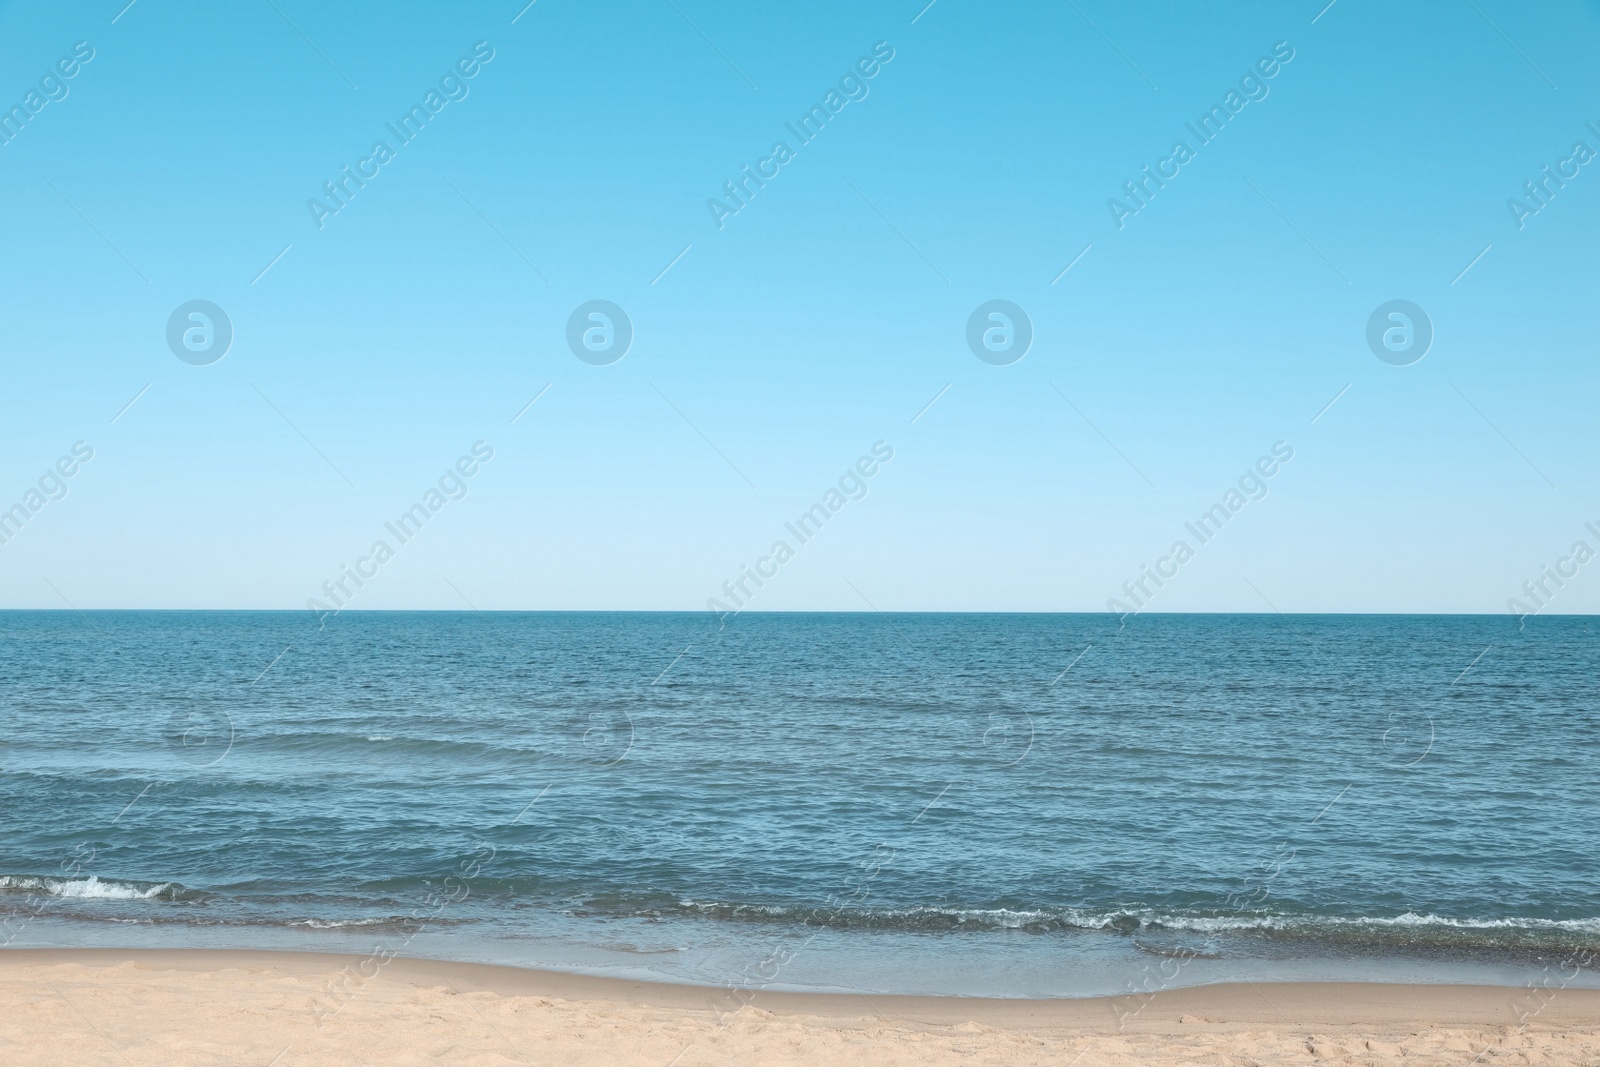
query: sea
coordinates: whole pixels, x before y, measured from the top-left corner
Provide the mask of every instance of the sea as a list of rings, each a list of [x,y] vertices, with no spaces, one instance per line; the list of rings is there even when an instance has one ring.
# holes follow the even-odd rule
[[[1316,979],[1600,986],[1600,620],[1584,617],[1072,614],[342,612],[0,611],[0,943],[8,947],[255,948],[443,958],[733,988],[1033,997],[1144,993],[1206,982]]]

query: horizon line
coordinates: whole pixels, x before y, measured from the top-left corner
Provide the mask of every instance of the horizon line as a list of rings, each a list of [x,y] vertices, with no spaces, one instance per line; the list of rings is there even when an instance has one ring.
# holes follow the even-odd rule
[[[1136,616],[1227,616],[1231,617],[1312,616],[1508,618],[1512,619],[1545,617],[1600,618],[1600,612],[1575,612],[1551,611],[1523,616],[1513,612],[1413,611],[1355,610],[1341,611],[1236,611],[1216,610],[1170,611],[1145,610]],[[728,615],[914,615],[1035,615],[1101,617],[1119,617],[1124,613],[1102,610],[905,609],[895,610],[862,609],[749,609]],[[368,615],[391,614],[604,614],[719,615],[723,613],[703,609],[580,608],[350,608],[335,613]],[[15,613],[202,613],[300,614],[311,609],[235,607],[207,608],[151,607],[84,608],[72,607],[0,607],[0,614]]]

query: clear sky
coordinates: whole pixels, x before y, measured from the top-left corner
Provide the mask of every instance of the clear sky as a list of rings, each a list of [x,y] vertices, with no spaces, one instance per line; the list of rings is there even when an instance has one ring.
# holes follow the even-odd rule
[[[344,599],[354,608],[704,609],[751,566],[770,575],[739,598],[752,609],[1103,610],[1151,565],[1170,575],[1139,596],[1150,611],[1500,611],[1549,565],[1576,575],[1544,587],[1550,611],[1600,611],[1600,563],[1572,559],[1574,541],[1600,549],[1596,430],[1600,199],[1600,3],[1488,0],[1184,3],[910,1],[760,5],[691,0],[332,5],[296,0],[0,3],[0,188],[7,208],[0,271],[0,508],[22,507],[0,531],[0,607],[303,607],[352,566],[370,575]],[[1374,353],[1368,319],[1396,299],[1422,308],[1433,333],[1426,355]],[[596,299],[622,308],[633,335],[621,359],[582,347],[606,341],[605,321],[568,318]],[[208,326],[180,307],[198,299],[220,308],[233,335],[223,358],[203,350]],[[997,299],[1021,309],[1010,352],[987,351],[1007,321],[968,318]],[[1376,335],[1400,344],[1419,324],[1382,313]],[[827,521],[804,541],[786,528],[816,503]],[[427,521],[405,541],[387,527],[417,503]],[[1225,516],[1203,541],[1186,527],[1219,503]]]

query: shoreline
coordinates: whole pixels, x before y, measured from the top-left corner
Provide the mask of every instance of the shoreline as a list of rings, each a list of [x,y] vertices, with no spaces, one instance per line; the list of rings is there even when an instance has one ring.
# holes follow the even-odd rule
[[[110,1044],[126,1064],[256,1062],[284,1067],[326,1063],[610,1063],[665,1064],[850,1062],[935,1064],[973,1062],[1098,1064],[1154,1060],[1198,1063],[1399,1062],[1593,1062],[1600,1057],[1600,989],[1335,982],[1224,983],[1176,988],[1149,995],[1041,999],[738,990],[396,956],[374,972],[371,956],[267,950],[26,948],[0,950],[0,1046],[10,1064],[50,1064],[105,1057]]]
[[[1349,1007],[1361,1006],[1364,1019],[1379,1021],[1417,1020],[1519,1026],[1518,1012],[1536,1012],[1539,1021],[1600,1024],[1600,989],[1560,985],[1555,975],[1542,1000],[1529,986],[1343,981],[1246,981],[1174,986],[1144,994],[1030,998],[869,992],[849,993],[778,990],[615,977],[508,965],[395,956],[361,982],[389,981],[420,989],[453,985],[460,992],[483,992],[502,996],[547,997],[672,1009],[734,1010],[748,1003],[769,1013],[829,1017],[887,1014],[899,1018],[959,1016],[993,1025],[1035,1025],[1046,1020],[1080,1026],[1123,1016],[1153,1020],[1205,1010],[1222,1011],[1241,1021],[1280,1019],[1291,1011],[1297,1020],[1333,1022],[1348,1015]],[[0,983],[26,968],[74,965],[93,970],[127,966],[150,971],[209,973],[225,970],[314,977],[372,968],[371,955],[272,949],[102,948],[0,948]]]
[[[849,930],[820,929],[801,953],[768,926],[634,921],[626,924],[571,923],[505,937],[505,927],[465,926],[403,932],[381,926],[315,927],[264,925],[111,924],[83,922],[70,915],[41,914],[4,950],[254,952],[335,956],[400,955],[419,961],[493,965],[512,969],[719,989],[745,982],[771,992],[836,993],[877,990],[904,996],[1036,1000],[1116,997],[1135,989],[1162,990],[1227,983],[1334,983],[1522,987],[1565,972],[1564,985],[1600,989],[1592,951],[1466,950],[1412,944],[1381,951],[1368,946],[1237,937],[1219,952],[1193,951],[1194,938],[1131,937],[1109,931],[1075,930],[1060,938],[1012,930],[972,937],[960,931],[888,931],[864,938]],[[1578,974],[1561,965],[1590,961]]]

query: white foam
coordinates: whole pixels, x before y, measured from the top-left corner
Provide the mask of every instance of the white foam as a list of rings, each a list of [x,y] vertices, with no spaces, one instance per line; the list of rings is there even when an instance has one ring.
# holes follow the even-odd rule
[[[1140,927],[1199,933],[1266,931],[1316,931],[1320,929],[1362,927],[1396,927],[1422,930],[1446,928],[1470,930],[1541,929],[1600,935],[1600,917],[1561,920],[1530,917],[1494,918],[1459,918],[1410,912],[1388,917],[1358,917],[1305,914],[1239,914],[1220,916],[1171,914],[1145,909],[1098,911],[1068,907],[1020,910],[1001,908],[956,909],[924,906],[868,908],[827,908],[772,905],[737,905],[729,903],[680,900],[680,906],[702,911],[728,910],[737,914],[775,918],[845,916],[865,916],[887,920],[932,917],[959,927],[970,923],[981,927],[1016,929],[1033,925],[1057,923],[1089,930],[1115,928],[1128,919],[1137,920]]]
[[[63,880],[30,877],[0,876],[0,889],[17,889],[41,891],[49,895],[63,898],[119,900],[149,899],[172,887],[170,882],[145,887],[112,881],[104,882],[92,875],[85,879]]]

